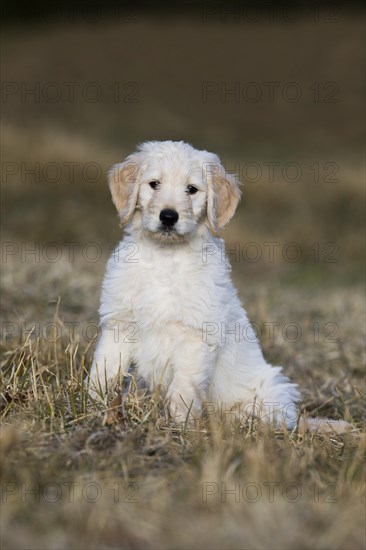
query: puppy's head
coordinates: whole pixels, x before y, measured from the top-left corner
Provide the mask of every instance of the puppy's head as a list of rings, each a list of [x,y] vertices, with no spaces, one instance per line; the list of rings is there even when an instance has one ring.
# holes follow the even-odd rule
[[[130,224],[132,228],[141,230],[145,234],[153,239],[168,243],[188,241],[194,236],[200,227],[206,225],[214,235],[229,221],[234,214],[240,197],[240,191],[235,177],[226,173],[217,156],[206,151],[198,151],[188,144],[181,142],[163,141],[165,142],[148,142],[143,144],[121,164],[116,164],[109,173],[109,182],[113,200],[119,214],[122,226]]]

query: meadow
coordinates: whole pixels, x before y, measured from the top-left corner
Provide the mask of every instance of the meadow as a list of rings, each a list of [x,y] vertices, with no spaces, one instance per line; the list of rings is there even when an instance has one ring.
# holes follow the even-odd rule
[[[316,21],[308,15],[291,24],[282,17],[274,20],[223,22],[218,15],[207,22],[201,15],[156,17],[139,12],[116,20],[102,15],[99,21],[62,18],[8,26],[3,31],[2,178],[1,381],[1,547],[31,549],[91,548],[362,549],[365,543],[364,445],[365,441],[364,362],[364,240],[363,75],[356,67],[362,65],[363,18],[341,11],[332,23],[325,16]],[[195,427],[179,428],[165,418],[162,395],[140,395],[133,385],[121,404],[114,394],[105,405],[89,403],[83,382],[90,365],[97,335],[99,293],[106,261],[122,234],[106,182],[106,170],[147,139],[181,139],[219,154],[228,169],[239,172],[244,197],[233,221],[223,233],[236,285],[269,362],[280,366],[301,387],[303,414],[345,420],[354,424],[354,431],[346,435],[305,433],[207,416]]]

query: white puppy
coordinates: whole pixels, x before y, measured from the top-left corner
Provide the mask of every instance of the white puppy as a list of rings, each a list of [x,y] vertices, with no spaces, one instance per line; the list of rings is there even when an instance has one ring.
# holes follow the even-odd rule
[[[299,394],[297,387],[282,374],[280,367],[273,367],[266,362],[231,281],[229,264],[223,256],[223,242],[216,234],[234,215],[240,196],[237,180],[225,172],[217,155],[204,151],[199,151],[184,142],[145,142],[122,163],[114,166],[109,174],[109,182],[114,202],[125,230],[125,236],[108,262],[102,293],[100,311],[101,335],[95,353],[91,374],[91,390],[95,394],[105,392],[107,380],[127,374],[132,363],[137,369],[137,373],[152,389],[159,384],[165,393],[171,415],[178,421],[201,413],[203,405],[209,410],[224,414],[234,410],[247,417],[252,414],[292,428],[296,423]]]

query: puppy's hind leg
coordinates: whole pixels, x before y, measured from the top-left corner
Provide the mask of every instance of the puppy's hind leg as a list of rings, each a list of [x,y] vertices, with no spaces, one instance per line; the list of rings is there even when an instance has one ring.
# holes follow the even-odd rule
[[[341,435],[347,433],[354,435],[358,435],[357,429],[350,423],[346,421],[342,420],[337,420],[325,418],[317,418],[301,416],[299,419],[298,426],[299,432],[309,432],[316,433],[320,435],[332,435],[337,434]]]

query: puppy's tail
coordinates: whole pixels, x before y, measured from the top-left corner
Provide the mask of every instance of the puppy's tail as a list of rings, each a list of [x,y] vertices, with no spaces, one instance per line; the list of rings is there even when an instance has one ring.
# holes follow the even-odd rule
[[[343,434],[349,433],[355,435],[358,433],[356,428],[350,423],[346,421],[340,420],[333,420],[325,418],[319,418],[305,417],[303,416],[299,418],[298,427],[299,432],[310,432],[317,433],[322,435]]]

